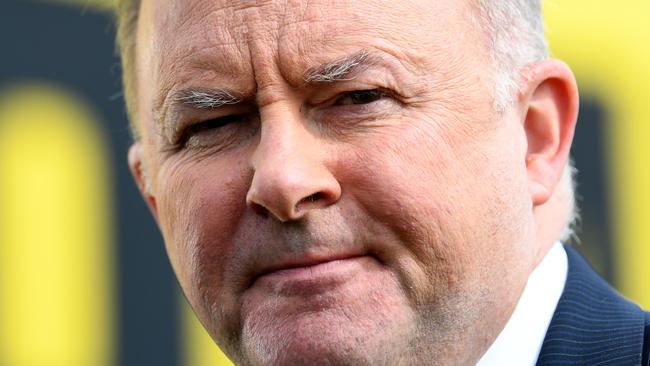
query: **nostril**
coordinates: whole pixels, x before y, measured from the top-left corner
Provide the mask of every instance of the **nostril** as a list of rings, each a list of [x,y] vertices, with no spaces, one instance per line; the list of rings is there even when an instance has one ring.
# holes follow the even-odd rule
[[[317,192],[306,197],[299,201],[295,208],[296,212],[300,212],[311,208],[322,203],[326,197],[322,192]]]
[[[255,203],[251,205],[250,206],[256,214],[260,215],[260,216],[264,217],[268,216],[268,210],[263,206]]]
[[[303,199],[300,203],[310,202],[312,203],[317,201],[323,198],[323,194],[319,192],[317,192]]]

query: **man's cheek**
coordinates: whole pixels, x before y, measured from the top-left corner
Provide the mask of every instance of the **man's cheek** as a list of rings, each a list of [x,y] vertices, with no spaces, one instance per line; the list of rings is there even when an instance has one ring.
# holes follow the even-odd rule
[[[206,244],[204,239],[224,234],[229,226],[227,221],[228,213],[232,211],[227,203],[219,206],[218,202],[228,202],[224,199],[220,199],[220,195],[215,195],[214,188],[205,185],[199,180],[186,175],[179,179],[170,176],[166,181],[168,185],[160,187],[157,197],[160,224],[170,259],[175,270],[182,284],[189,281],[194,271],[199,266]]]
[[[202,321],[211,321],[215,315],[215,308],[228,307],[233,303],[234,282],[226,274],[230,268],[235,267],[233,238],[237,229],[236,219],[241,205],[232,206],[229,191],[220,191],[212,187],[205,188],[194,185],[192,190],[179,190],[173,201],[168,203],[169,209],[166,222],[165,239],[169,254],[170,260],[185,294]]]

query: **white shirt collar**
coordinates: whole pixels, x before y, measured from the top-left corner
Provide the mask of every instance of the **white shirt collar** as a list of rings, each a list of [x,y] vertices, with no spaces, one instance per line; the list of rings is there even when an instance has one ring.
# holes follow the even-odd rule
[[[479,366],[535,365],[540,352],[545,335],[565,285],[568,268],[568,262],[566,253],[561,243],[555,243],[545,257],[530,275],[524,290],[512,315],[502,331],[477,364]]]

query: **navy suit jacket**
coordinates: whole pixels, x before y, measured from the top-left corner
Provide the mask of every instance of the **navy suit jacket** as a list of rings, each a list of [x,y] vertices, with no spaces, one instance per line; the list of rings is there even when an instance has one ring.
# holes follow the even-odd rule
[[[650,366],[648,355],[650,348],[650,314],[643,311],[636,305],[625,299],[607,284],[601,277],[596,274],[579,254],[573,248],[565,247],[568,258],[568,272],[566,284],[544,340],[537,363],[538,366],[555,365],[635,365]]]

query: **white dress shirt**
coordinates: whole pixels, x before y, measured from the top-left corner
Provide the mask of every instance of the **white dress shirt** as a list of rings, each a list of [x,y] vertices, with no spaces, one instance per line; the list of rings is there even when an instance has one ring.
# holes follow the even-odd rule
[[[525,288],[511,317],[498,337],[479,361],[477,366],[520,366],[535,365],[540,352],[545,335],[565,285],[568,268],[567,255],[561,243],[556,243],[545,257],[531,274]]]

